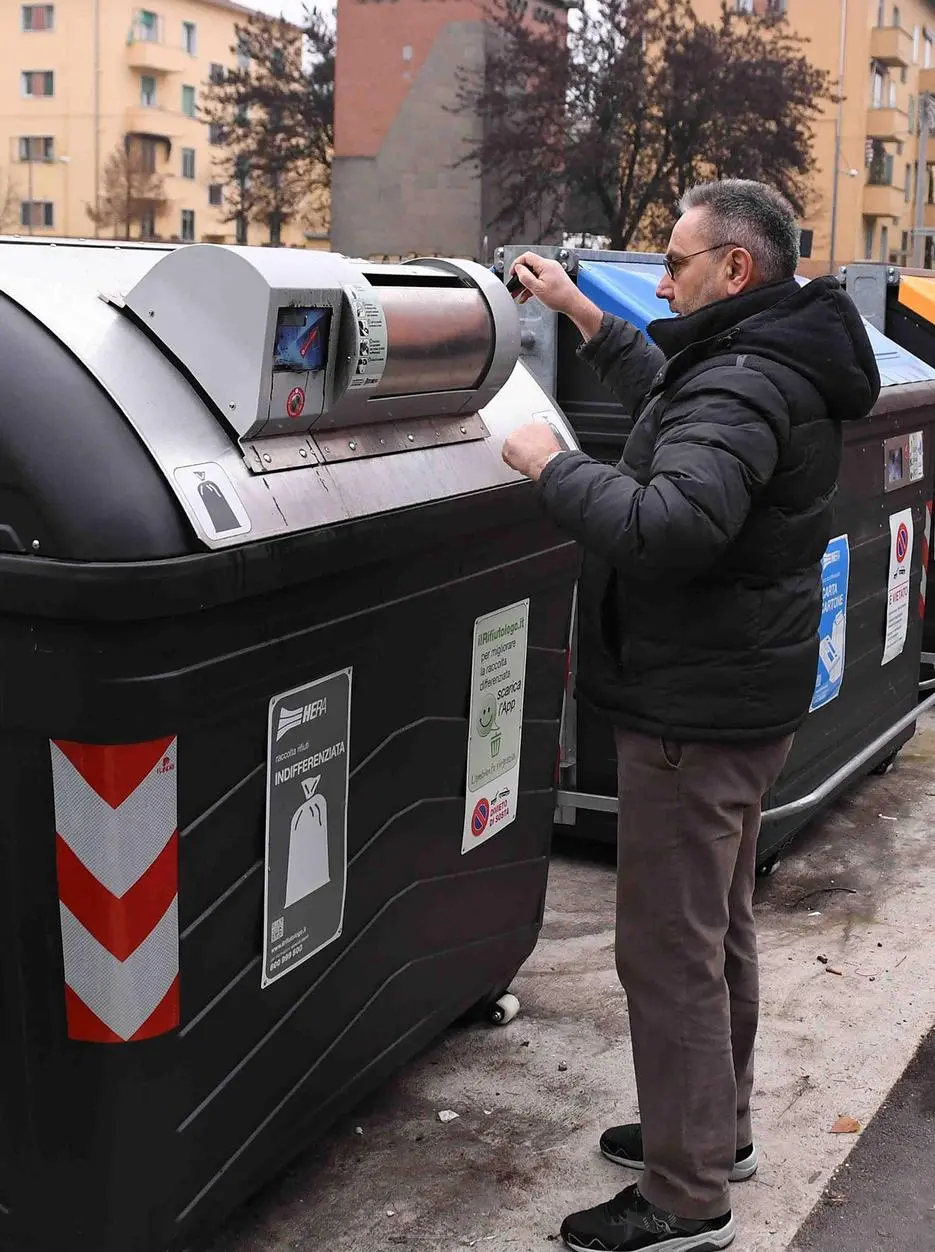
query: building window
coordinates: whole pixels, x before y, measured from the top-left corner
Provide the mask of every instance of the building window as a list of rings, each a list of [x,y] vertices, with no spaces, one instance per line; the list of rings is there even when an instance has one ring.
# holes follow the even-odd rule
[[[145,42],[159,42],[159,22],[158,15],[153,11],[139,10],[135,25],[135,36],[137,40]]]
[[[142,75],[140,78],[140,104],[144,107],[156,107],[156,82],[154,77],[149,75]]]
[[[211,63],[209,71],[209,82],[217,84],[225,82],[225,69],[223,65],[219,63]]]
[[[181,152],[181,177],[192,180],[196,177],[196,163],[195,149],[191,148],[183,148]]]
[[[906,204],[910,203],[912,187],[911,189],[912,167],[908,161],[905,166],[904,185],[904,200]]]
[[[217,146],[223,144],[223,130],[221,124],[212,122],[208,128],[208,138],[211,145]]]
[[[54,29],[54,5],[38,4],[30,4],[21,6],[21,29],[26,32],[48,31]]]
[[[195,57],[197,50],[197,31],[196,24],[192,22],[186,21],[182,23],[182,46],[185,52]]]
[[[897,28],[901,27],[901,18],[900,9],[894,5],[893,10],[893,26]]]
[[[248,236],[247,221],[243,214],[238,214],[236,221],[236,243],[242,246],[247,244],[248,240]]]
[[[873,108],[879,108],[883,106],[884,92],[884,76],[881,70],[874,68],[872,75],[872,80],[871,99]]]
[[[20,208],[20,222],[23,227],[54,228],[54,206],[52,202],[42,201],[22,201]]]
[[[140,217],[140,239],[151,239],[156,235],[155,224],[155,214],[153,208],[150,206],[142,210]]]
[[[872,258],[873,253],[874,233],[874,218],[864,217],[864,258],[868,260]]]
[[[918,25],[913,27],[912,44],[912,55],[913,63],[917,64],[919,59],[920,29]]]
[[[872,76],[871,101],[873,109],[882,107],[884,91],[884,77],[881,71],[874,69]]]
[[[220,207],[223,203],[223,189],[221,185],[217,184],[210,184],[208,190],[209,204],[214,207]]]
[[[894,165],[894,156],[887,152],[882,141],[878,140],[872,140],[873,150],[869,165],[868,184],[888,186],[893,185]]]
[[[736,0],[736,12],[740,14],[752,14],[754,10],[753,0]]]
[[[195,237],[195,214],[193,210],[181,210],[181,239],[184,241],[194,241]]]
[[[50,97],[54,96],[54,73],[50,71],[24,71],[21,76],[21,88],[23,96],[27,98]]]
[[[54,148],[54,138],[47,136],[21,136],[18,141],[18,160],[22,162],[51,162],[55,161]]]
[[[142,171],[149,174],[154,174],[156,171],[156,143],[153,139],[141,138],[138,145],[139,163]]]
[[[242,36],[238,41],[236,53],[236,62],[238,70],[245,70],[249,68],[251,60],[247,41]]]
[[[195,118],[196,95],[194,86],[182,85],[182,91],[181,110],[184,115],[191,118]]]
[[[931,35],[926,31],[924,36],[923,61],[924,68],[931,68],[932,64],[933,42]]]
[[[888,235],[889,231],[888,226],[885,225],[880,227],[880,260],[884,263],[888,261],[888,254],[889,250],[888,239]]]
[[[916,120],[916,103],[915,96],[910,93],[908,104],[908,128],[910,136],[915,134]]]
[[[876,25],[882,28],[885,24],[885,0],[878,0],[877,8]]]
[[[891,80],[888,83],[888,104],[890,108],[895,108],[897,104],[897,84]]]

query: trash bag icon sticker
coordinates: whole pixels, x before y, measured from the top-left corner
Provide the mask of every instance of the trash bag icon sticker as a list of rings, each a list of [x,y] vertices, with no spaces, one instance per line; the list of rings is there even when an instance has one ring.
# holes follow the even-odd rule
[[[330,882],[328,850],[328,811],[326,798],[316,792],[320,776],[303,780],[301,785],[306,799],[295,812],[291,821],[285,904],[287,908]]]
[[[233,537],[248,533],[252,528],[250,518],[228,474],[216,462],[182,467],[175,471],[175,477],[193,520],[209,540]]]
[[[342,935],[348,876],[348,833],[349,757],[352,669],[348,667],[271,697],[267,723],[266,826],[262,987],[266,987],[303,964]]]
[[[239,525],[239,521],[230,505],[214,481],[208,480],[204,472],[198,471],[197,476],[200,481],[197,490],[199,496],[204,503],[212,524],[216,533],[221,534],[236,529]]]

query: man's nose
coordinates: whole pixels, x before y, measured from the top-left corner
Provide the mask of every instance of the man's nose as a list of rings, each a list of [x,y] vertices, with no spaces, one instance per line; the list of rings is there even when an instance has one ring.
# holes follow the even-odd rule
[[[671,278],[668,273],[664,273],[659,282],[656,289],[656,294],[657,298],[668,301],[674,297],[674,286]]]

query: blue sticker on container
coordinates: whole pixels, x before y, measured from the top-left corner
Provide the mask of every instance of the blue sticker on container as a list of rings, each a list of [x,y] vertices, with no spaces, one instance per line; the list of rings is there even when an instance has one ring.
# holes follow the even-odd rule
[[[846,624],[849,571],[849,550],[847,534],[831,540],[822,559],[822,611],[819,632],[819,658],[815,689],[809,711],[814,711],[830,702],[840,693],[845,667]]]

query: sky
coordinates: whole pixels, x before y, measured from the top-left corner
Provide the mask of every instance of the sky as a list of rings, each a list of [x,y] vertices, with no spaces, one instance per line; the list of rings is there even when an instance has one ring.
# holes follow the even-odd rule
[[[283,16],[289,20],[296,22],[302,22],[305,5],[302,0],[240,0],[250,7],[267,13],[273,16]],[[333,0],[323,0],[316,6],[326,12],[333,11],[334,5]]]

